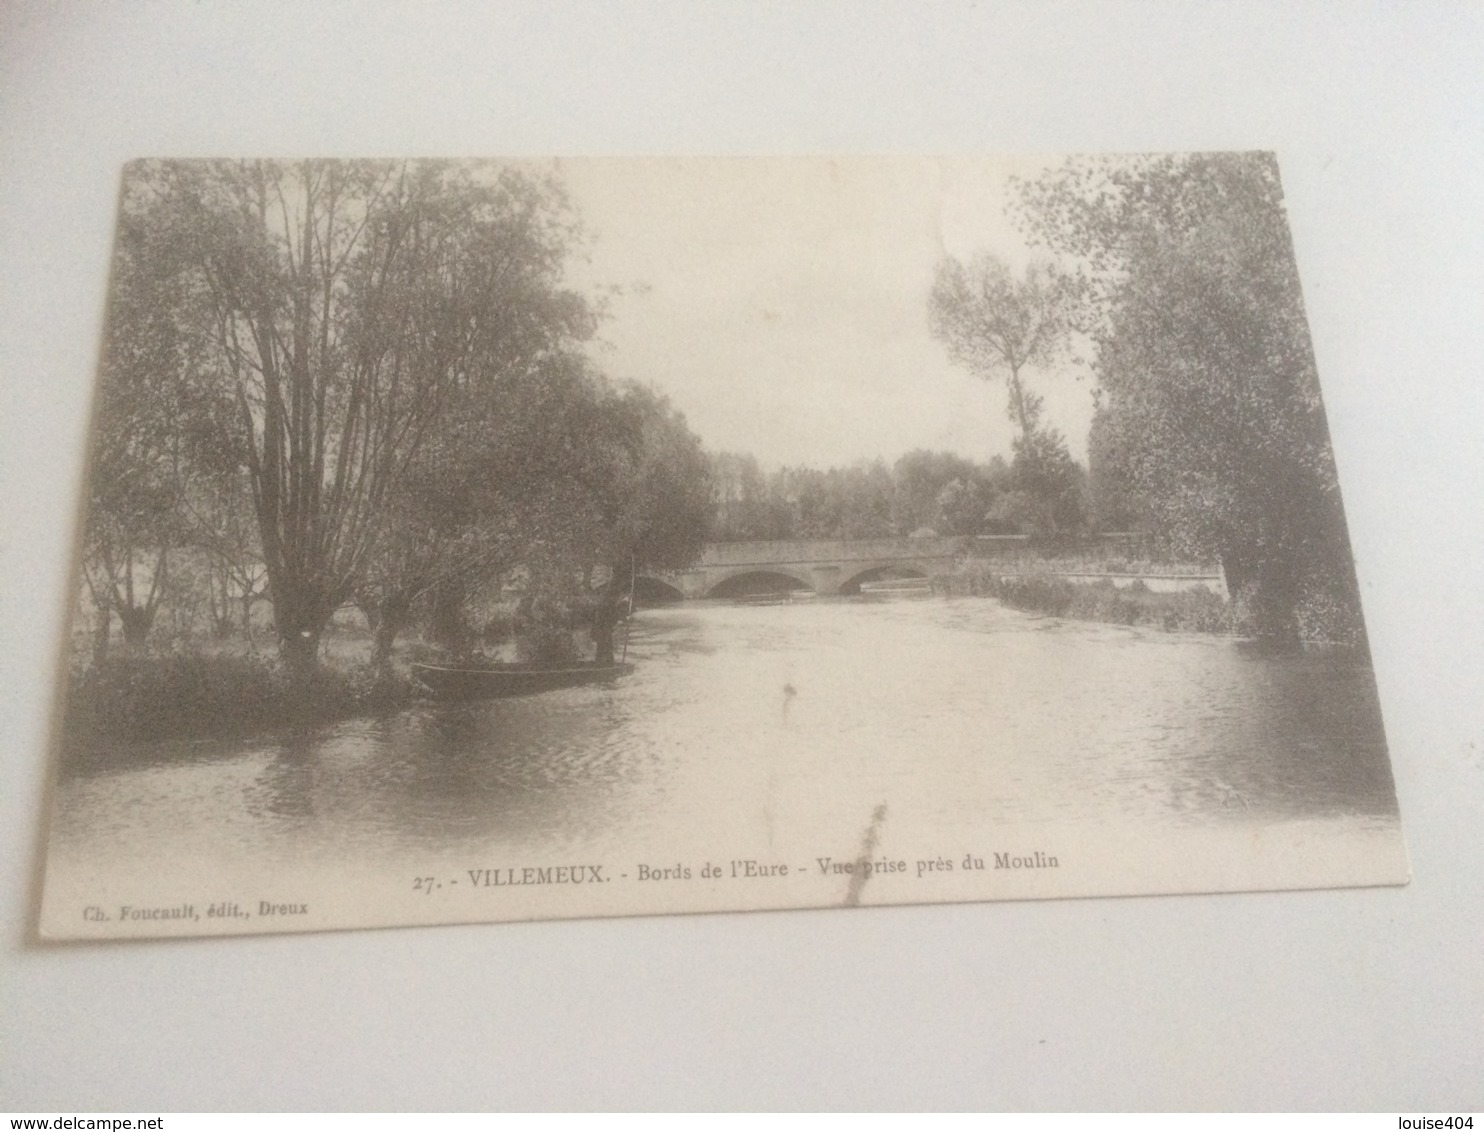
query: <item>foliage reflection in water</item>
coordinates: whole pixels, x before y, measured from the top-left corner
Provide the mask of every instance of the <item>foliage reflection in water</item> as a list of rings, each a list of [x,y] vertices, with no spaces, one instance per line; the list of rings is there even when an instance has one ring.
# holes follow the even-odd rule
[[[1370,666],[1354,653],[1334,649],[1275,656],[1241,641],[1039,619],[979,599],[898,603],[818,602],[780,608],[697,604],[640,614],[629,647],[636,670],[618,683],[473,704],[426,703],[406,712],[252,742],[179,744],[101,754],[64,776],[58,797],[57,846],[72,860],[171,861],[190,855],[240,862],[395,862],[416,851],[556,853],[671,843],[681,829],[720,845],[739,844],[835,809],[853,822],[889,798],[894,820],[921,835],[1007,824],[1092,824],[1138,831],[1317,819],[1342,821],[1360,830],[1394,826],[1395,799]]]

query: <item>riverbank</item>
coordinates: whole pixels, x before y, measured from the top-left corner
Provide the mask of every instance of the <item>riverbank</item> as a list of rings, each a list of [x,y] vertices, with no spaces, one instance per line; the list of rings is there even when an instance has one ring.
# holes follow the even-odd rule
[[[405,708],[427,692],[411,677],[411,664],[445,659],[443,651],[410,635],[397,642],[386,667],[372,666],[373,638],[357,614],[346,614],[326,626],[317,667],[308,674],[290,671],[271,644],[257,649],[239,637],[225,640],[177,639],[148,651],[116,653],[100,664],[90,663],[88,633],[74,634],[62,735],[64,752],[94,751],[110,743],[239,738],[280,730],[328,724],[356,717],[386,714]],[[491,659],[527,661],[576,658],[588,634],[564,625],[526,625],[520,637],[513,636],[512,618],[485,626],[482,654]]]
[[[1095,583],[1074,583],[1047,571],[1011,574],[1003,573],[1003,566],[975,560],[960,561],[954,572],[941,580],[949,595],[991,597],[1015,609],[1058,617],[1134,626],[1148,626],[1170,631],[1249,635],[1250,629],[1235,604],[1204,588],[1175,592],[1155,592],[1139,581],[1125,587],[1116,587],[1110,579]]]
[[[1257,839],[1300,882],[1311,854],[1292,850],[1321,829],[1354,852],[1396,821],[1371,671],[1331,651],[1276,653],[1196,634],[1127,630],[1018,613],[986,599],[872,604],[841,598],[780,607],[694,602],[645,613],[629,654],[642,670],[611,687],[413,710],[372,722],[221,741],[113,747],[56,785],[49,899],[73,918],[93,897],[62,898],[76,884],[141,902],[162,861],[199,862],[203,878],[230,851],[232,875],[295,899],[283,878],[297,861],[385,892],[409,891],[408,861],[459,871],[472,860],[622,861],[640,837],[696,871],[719,842],[760,860],[788,860],[769,839],[769,829],[789,834],[802,858],[850,850],[884,797],[894,805],[893,846],[920,846],[900,884],[936,883],[911,867],[944,847],[986,844],[986,881],[1002,896],[1016,877],[994,869],[992,850],[1068,856],[1045,832],[1094,826],[1113,845],[1143,846],[1151,829],[1197,831],[1217,854]],[[654,879],[633,888],[671,900]],[[1195,841],[1181,850],[1205,861]]]
[[[286,727],[328,723],[355,716],[391,712],[407,705],[417,696],[415,684],[400,665],[377,673],[367,662],[329,658],[310,674],[292,672],[275,657],[260,654],[176,653],[117,657],[70,673],[64,721],[64,746],[69,750],[93,749],[102,741],[137,741],[234,737]]]
[[[1250,638],[1259,636],[1252,610],[1242,595],[1229,599],[1202,586],[1171,592],[1155,591],[1139,580],[1120,588],[1109,578],[1094,583],[1074,582],[1045,568],[1008,573],[1003,563],[969,559],[959,561],[953,573],[939,580],[940,589],[951,595],[991,597],[1014,609],[1078,620]],[[1359,609],[1316,587],[1302,596],[1295,610],[1298,642],[1308,645],[1366,649],[1366,637]],[[1189,577],[1173,571],[1158,577]]]

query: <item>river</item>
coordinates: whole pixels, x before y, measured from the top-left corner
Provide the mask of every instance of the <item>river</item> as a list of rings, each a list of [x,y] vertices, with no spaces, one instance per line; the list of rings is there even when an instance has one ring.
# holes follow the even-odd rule
[[[637,614],[627,648],[635,669],[612,684],[472,704],[424,703],[397,714],[256,739],[124,747],[64,773],[56,789],[43,922],[54,934],[83,934],[82,908],[102,909],[95,933],[176,930],[172,925],[119,923],[122,906],[192,904],[195,932],[728,908],[1300,887],[1401,882],[1407,872],[1372,670],[1358,654],[1334,649],[1276,655],[1244,641],[1057,620],[1009,610],[986,598],[894,601],[821,600],[774,606],[690,603]],[[591,865],[586,885],[526,883],[531,867]],[[316,906],[294,923],[247,914],[278,900]],[[206,905],[236,908],[237,923],[203,923]]]

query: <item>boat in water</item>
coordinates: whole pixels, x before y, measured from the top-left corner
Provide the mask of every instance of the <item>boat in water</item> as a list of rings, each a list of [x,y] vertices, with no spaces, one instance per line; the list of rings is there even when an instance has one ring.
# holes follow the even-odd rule
[[[577,661],[560,664],[521,663],[443,664],[412,664],[412,676],[434,695],[449,699],[472,699],[520,696],[580,685],[606,682],[632,670],[633,665],[626,663],[600,663],[593,661]]]

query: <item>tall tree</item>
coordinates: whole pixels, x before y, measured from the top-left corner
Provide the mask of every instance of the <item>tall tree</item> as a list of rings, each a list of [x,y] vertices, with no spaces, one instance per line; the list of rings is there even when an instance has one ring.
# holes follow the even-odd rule
[[[644,386],[631,385],[619,390],[619,403],[629,421],[630,435],[637,438],[637,444],[626,449],[616,479],[623,505],[605,551],[610,562],[618,563],[627,551],[631,561],[648,570],[674,570],[691,564],[699,557],[710,532],[711,508],[710,466],[698,437],[689,428],[684,416],[661,395]]]
[[[588,455],[585,467],[577,473],[591,516],[589,562],[606,566],[609,579],[593,613],[593,633],[599,660],[612,660],[612,630],[621,598],[632,586],[634,570],[661,571],[680,569],[697,559],[710,533],[713,508],[710,460],[683,417],[665,398],[645,386],[627,384],[606,389],[574,439]]]
[[[1023,502],[1016,510],[1016,524],[1023,533],[1054,534],[1076,531],[1084,526],[1086,476],[1084,470],[1073,460],[1063,436],[1058,430],[1042,425],[1013,441],[1014,452],[1010,467],[1013,492],[1022,496]]]
[[[182,273],[179,252],[170,232],[128,186],[122,197],[92,443],[88,507],[84,535],[84,577],[96,614],[94,658],[100,662],[107,654],[111,619],[117,614],[128,646],[141,646],[170,590],[171,557],[185,538],[181,514],[189,467],[186,434],[205,362],[189,328],[200,312],[199,300]]]
[[[415,602],[426,598],[430,607],[429,636],[456,652],[472,643],[467,606],[481,587],[520,564],[547,580],[579,572],[596,537],[592,502],[579,481],[591,472],[598,452],[583,440],[606,387],[574,353],[556,353],[521,371],[472,384],[452,397],[388,506],[386,534],[357,587],[357,601],[374,625],[376,664],[385,664],[396,636],[409,622]]]
[[[720,452],[711,455],[711,474],[715,497],[715,514],[713,526],[713,538],[719,541],[766,540],[781,537],[779,522],[766,480],[755,457],[750,454]]]
[[[1281,639],[1298,635],[1300,606],[1317,597],[1358,627],[1358,604],[1335,473],[1275,161],[1266,153],[1233,153],[1138,159],[1077,160],[1022,188],[1023,215],[1032,233],[1089,268],[1098,376],[1107,401],[1101,446],[1116,458],[1162,533],[1183,553],[1220,557],[1231,589],[1250,605],[1260,635]]]
[[[267,598],[267,577],[260,550],[257,526],[245,469],[217,466],[195,469],[184,495],[185,536],[192,548],[204,554],[204,570],[214,630],[219,637],[238,629],[250,644],[252,640],[251,616],[253,604]]]
[[[271,162],[154,163],[132,169],[174,221],[178,240],[213,300],[210,334],[236,408],[235,438],[245,455],[281,653],[294,666],[312,666],[323,629],[333,611],[350,597],[382,532],[387,506],[451,395],[463,387],[530,364],[592,331],[593,315],[585,301],[560,287],[562,264],[577,229],[556,184],[513,169],[478,170],[444,163],[310,161],[290,165]]]
[[[895,495],[893,502],[895,533],[905,536],[921,528],[939,528],[942,520],[940,497],[947,486],[956,481],[967,487],[976,477],[976,468],[972,461],[952,453],[915,449],[898,459],[893,468]],[[963,506],[963,500],[956,492],[953,503],[960,511]]]
[[[1073,293],[1072,280],[1047,261],[1033,262],[1018,280],[1003,261],[988,253],[980,253],[965,263],[949,256],[939,263],[929,302],[930,328],[944,344],[951,358],[988,382],[1003,378],[1007,386],[1009,415],[1026,440],[1038,424],[1043,399],[1025,386],[1026,369],[1049,365],[1067,340]]]
[[[1103,532],[1124,532],[1150,529],[1150,518],[1128,470],[1128,458],[1122,447],[1122,433],[1105,398],[1099,395],[1088,433],[1088,520],[1093,529]]]

